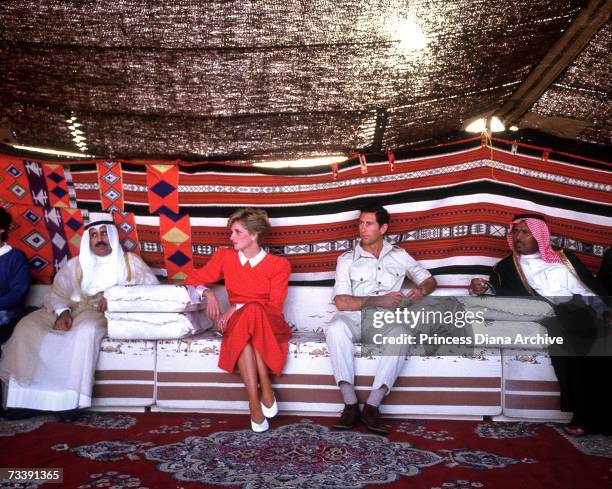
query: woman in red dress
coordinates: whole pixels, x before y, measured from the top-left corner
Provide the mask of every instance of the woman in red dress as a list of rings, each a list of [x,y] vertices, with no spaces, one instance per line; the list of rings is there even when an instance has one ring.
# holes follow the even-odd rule
[[[269,227],[268,215],[261,209],[245,208],[232,213],[228,221],[231,232],[230,239],[234,249],[219,248],[203,268],[193,270],[185,281],[186,285],[212,284],[223,278],[229,298],[230,307],[220,315],[218,300],[209,288],[204,291],[207,301],[207,313],[213,319],[217,319],[217,326],[223,336],[218,367],[232,373],[237,365],[248,395],[252,430],[258,432],[266,431],[269,427],[267,419],[276,415],[278,411],[268,370],[280,375],[286,360],[291,331],[284,318],[283,305],[287,295],[290,266],[286,259],[266,253],[259,245],[259,238]]]

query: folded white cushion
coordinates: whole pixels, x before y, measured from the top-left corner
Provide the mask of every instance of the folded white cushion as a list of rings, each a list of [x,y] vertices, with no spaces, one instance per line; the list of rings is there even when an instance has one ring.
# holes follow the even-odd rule
[[[473,313],[482,312],[483,316],[486,321],[516,321],[521,322],[539,321],[547,317],[554,316],[554,311],[550,304],[540,298],[499,297],[489,296],[485,296],[473,297],[463,296],[456,299],[465,305],[465,311],[472,311]]]
[[[114,286],[103,292],[107,302],[107,310],[113,312],[181,312],[201,310],[205,307],[192,287],[179,285],[165,284],[161,285],[152,285]]]
[[[212,323],[206,316],[204,311],[199,311],[183,313],[162,313],[114,312],[106,311],[106,315],[108,326],[108,337],[115,339],[141,339],[145,340],[168,339],[176,339],[197,334],[211,327]]]

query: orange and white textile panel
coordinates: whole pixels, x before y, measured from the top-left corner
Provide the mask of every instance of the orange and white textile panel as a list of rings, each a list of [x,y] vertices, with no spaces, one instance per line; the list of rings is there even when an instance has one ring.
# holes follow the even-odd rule
[[[476,142],[444,147],[445,152],[396,155],[392,166],[388,161],[366,161],[364,165],[355,159],[336,167],[283,170],[265,169],[219,163],[122,162],[111,171],[121,173],[120,178],[110,178],[117,189],[111,195],[121,194],[123,214],[115,213],[115,220],[123,231],[122,240],[127,249],[138,252],[160,277],[179,283],[192,266],[203,266],[218,247],[230,245],[226,218],[237,208],[249,206],[262,207],[270,214],[272,228],[262,243],[269,251],[286,257],[292,265],[292,284],[332,285],[337,257],[354,246],[358,235],[358,208],[375,202],[383,205],[393,214],[386,240],[405,249],[434,274],[441,288],[464,288],[474,276],[487,276],[492,265],[508,253],[505,234],[512,215],[525,212],[538,213],[547,217],[554,246],[571,250],[595,273],[612,238],[612,173],[608,164],[577,157],[520,153],[500,144],[493,150]],[[63,164],[64,175],[45,164],[2,156],[0,160],[0,198],[3,206],[16,206],[17,229],[10,242],[26,251],[34,269],[52,265],[75,253],[68,243],[77,231],[66,229],[62,235],[56,226],[70,227],[69,221],[54,219],[41,222],[47,209],[60,204],[49,195],[56,187],[68,191],[68,205],[81,211],[86,221],[88,212],[110,208],[102,198],[101,161]],[[42,282],[48,281],[53,273],[37,273]],[[57,244],[57,249],[44,251],[46,243]],[[27,219],[29,209],[39,218]]]

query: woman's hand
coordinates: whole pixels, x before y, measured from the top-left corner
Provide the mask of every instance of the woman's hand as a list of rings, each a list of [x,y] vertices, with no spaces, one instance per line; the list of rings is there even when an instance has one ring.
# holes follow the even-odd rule
[[[211,289],[206,289],[203,293],[203,295],[206,299],[206,314],[208,318],[214,321],[218,319],[220,315],[220,308],[219,303],[215,295]]]
[[[236,310],[236,307],[232,304],[227,310],[223,312],[223,313],[217,321],[217,328],[219,332],[223,334],[225,332],[227,328],[227,324],[230,318]]]

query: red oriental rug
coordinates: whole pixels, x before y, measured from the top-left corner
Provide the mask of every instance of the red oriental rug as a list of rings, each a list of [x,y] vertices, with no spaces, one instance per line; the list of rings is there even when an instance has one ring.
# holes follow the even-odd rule
[[[363,426],[348,432],[331,430],[334,418],[280,416],[272,421],[273,428],[265,434],[255,434],[249,430],[247,416],[186,413],[85,413],[75,421],[63,422],[49,416],[20,421],[0,421],[0,468],[63,468],[63,483],[54,487],[71,488],[185,488],[241,487],[250,489],[289,488],[323,488],[410,487],[414,489],[529,488],[612,488],[612,437],[590,437],[569,441],[554,425],[540,424],[434,420],[388,420],[394,429],[389,438],[369,434]],[[0,488],[39,488],[43,482],[20,482],[2,480]],[[43,484],[52,489],[54,484]]]

